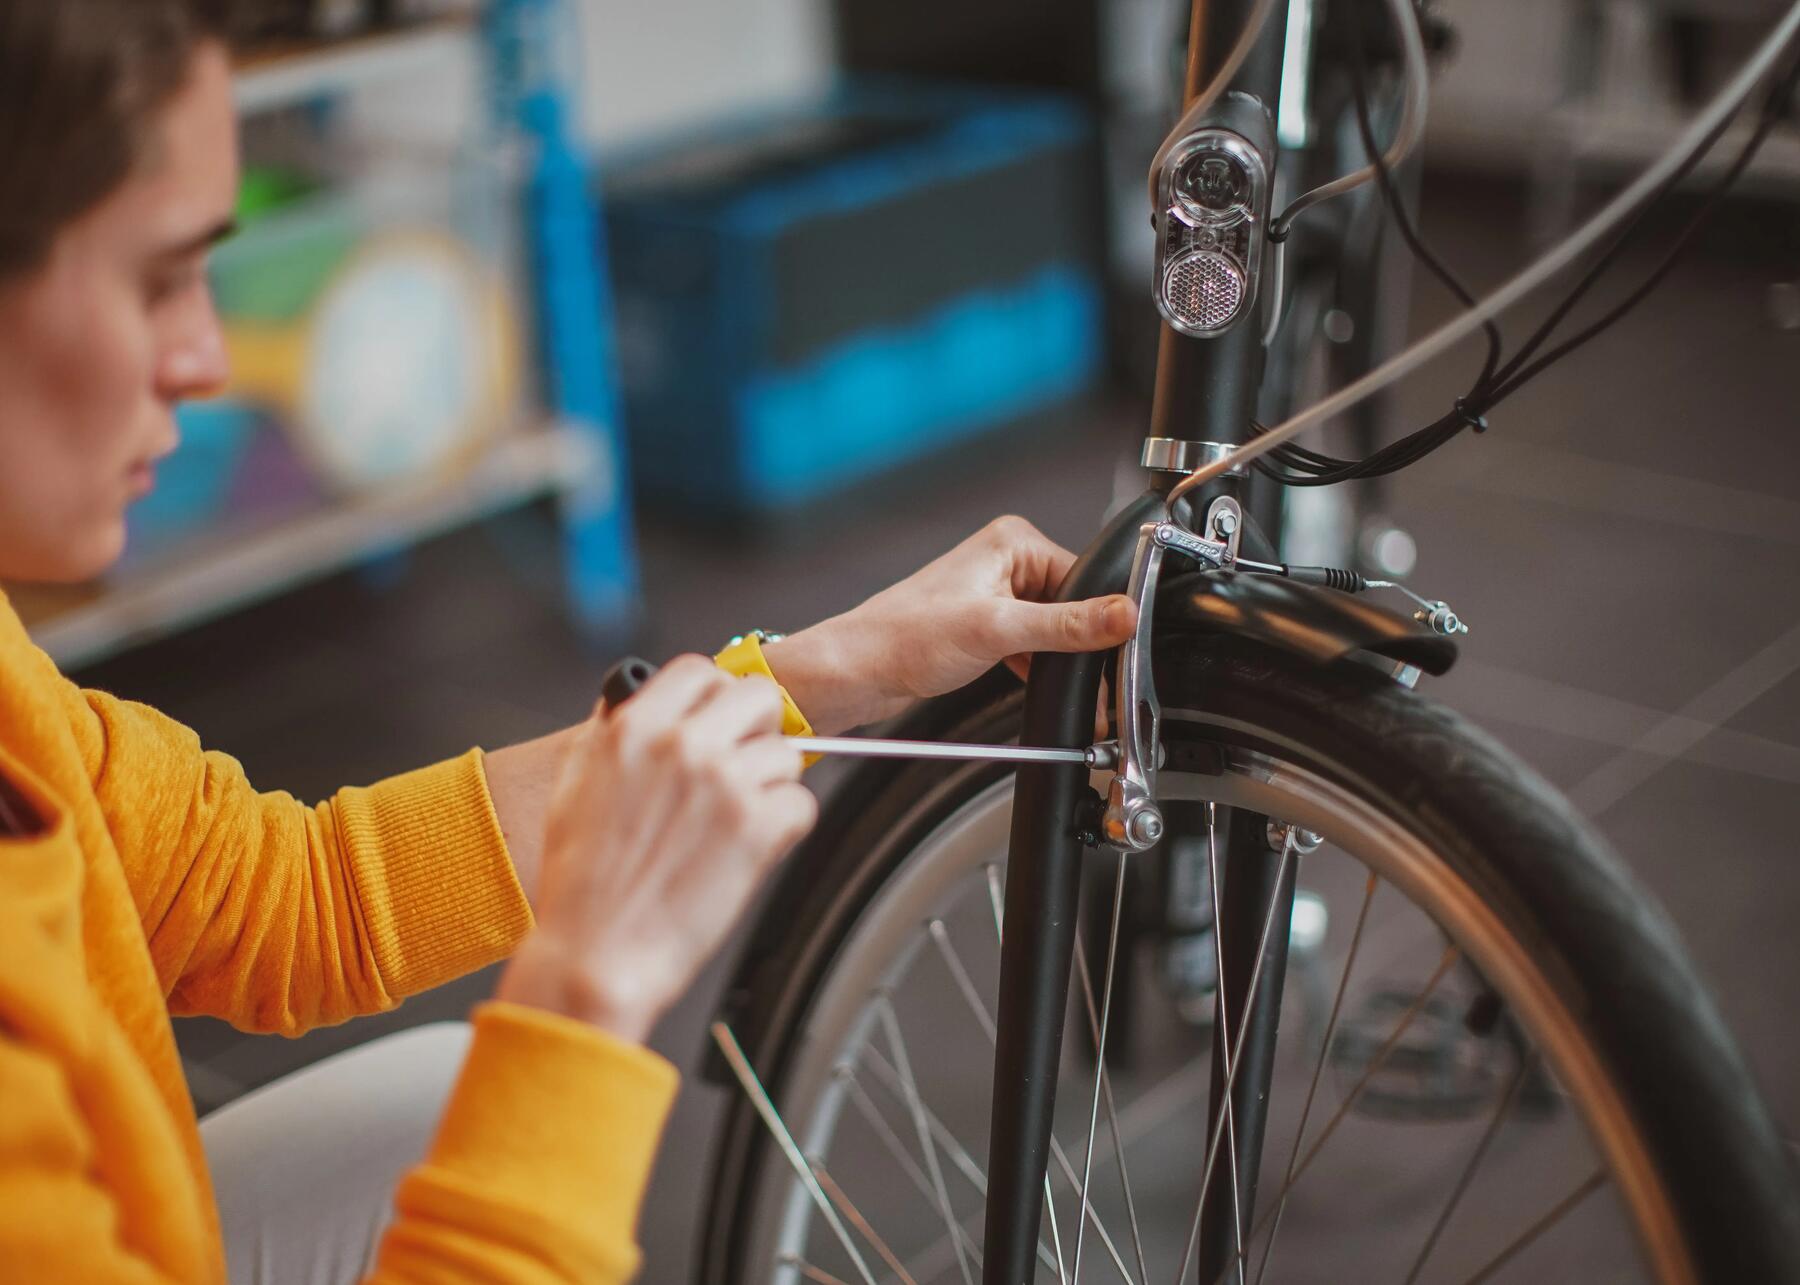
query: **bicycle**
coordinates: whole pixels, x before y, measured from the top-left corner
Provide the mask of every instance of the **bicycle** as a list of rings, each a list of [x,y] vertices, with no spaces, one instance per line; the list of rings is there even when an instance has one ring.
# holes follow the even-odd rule
[[[1670,153],[1563,244],[1451,323],[1382,364],[1368,351],[1340,389],[1295,414],[1262,393],[1265,365],[1291,375],[1312,343],[1308,296],[1350,270],[1341,233],[1276,250],[1307,209],[1354,187],[1376,192],[1415,256],[1460,291],[1412,229],[1393,173],[1423,121],[1423,32],[1412,0],[1390,0],[1391,57],[1370,49],[1369,6],[1330,5],[1307,89],[1362,147],[1321,147],[1304,160],[1334,177],[1277,206],[1273,184],[1286,162],[1268,109],[1292,83],[1285,15],[1315,11],[1264,0],[1194,0],[1184,113],[1153,164],[1162,341],[1147,463],[1162,470],[1093,540],[1062,593],[1132,592],[1142,605],[1139,636],[1116,656],[1037,656],[1023,693],[1000,675],[913,711],[895,731],[911,741],[1049,747],[1071,762],[868,761],[849,776],[775,888],[741,958],[714,1033],[723,1057],[713,1077],[740,1086],[719,1129],[700,1274],[705,1283],[957,1279],[999,1285],[1101,1272],[1137,1285],[1179,1263],[1178,1282],[1372,1278],[1385,1252],[1409,1283],[1435,1267],[1478,1282],[1506,1273],[1586,1280],[1635,1258],[1655,1281],[1800,1281],[1800,1210],[1790,1158],[1669,923],[1567,804],[1496,743],[1415,689],[1452,664],[1460,621],[1437,600],[1403,616],[1353,594],[1374,586],[1351,568],[1293,567],[1263,533],[1280,530],[1282,487],[1380,477],[1469,430],[1518,384],[1611,323],[1662,275],[1567,341],[1544,345],[1620,247],[1609,244],[1547,323],[1505,362],[1492,318],[1673,187],[1795,41],[1798,3]],[[1133,866],[1168,876],[1177,850],[1205,872],[1215,970],[1208,1049],[1178,1021],[1149,1031],[1174,1070],[1135,1093],[1137,1074],[1108,1064],[1118,1012],[1131,1001],[1118,946]],[[1469,394],[1434,424],[1348,460],[1292,445],[1294,434],[1348,408],[1481,326],[1491,346]],[[1311,945],[1337,965],[1328,1016],[1310,1013],[1300,1057],[1281,1043],[1291,953],[1306,934],[1294,911],[1300,868],[1339,935]],[[1372,1173],[1367,1150],[1412,1080],[1438,1085],[1447,1160]],[[1189,1189],[1135,1191],[1126,1169],[1132,1145],[1171,1148],[1189,1159]],[[1498,1064],[1447,1065],[1418,1031],[1433,1024],[1506,1037]],[[1377,146],[1369,66],[1401,65],[1393,144]],[[1280,1231],[1306,1215],[1327,1225],[1329,1265],[1299,1265]],[[1753,152],[1798,72],[1787,71],[1752,139],[1676,246],[1677,253]],[[965,1039],[924,1050],[905,1036],[925,1011],[964,1022]],[[1509,1229],[1502,1243],[1452,1234],[1475,1198]],[[1079,932],[1084,871],[1098,863],[1106,890],[1088,947]],[[1095,701],[1110,675],[1114,740],[1090,746]],[[1603,1243],[1560,1244],[1555,1234],[1578,1212]],[[1402,980],[1370,986],[1369,950]],[[1310,1174],[1339,1183],[1323,1201],[1298,1183]],[[1478,1179],[1533,1168],[1501,1194]],[[1092,1081],[1058,1094],[1065,1062]]]

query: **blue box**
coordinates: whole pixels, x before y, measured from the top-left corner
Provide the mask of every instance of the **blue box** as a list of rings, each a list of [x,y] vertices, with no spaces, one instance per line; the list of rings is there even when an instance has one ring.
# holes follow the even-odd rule
[[[919,87],[863,86],[834,95],[828,102],[663,148],[611,169],[605,186],[620,362],[636,483],[648,502],[703,502],[709,510],[746,514],[800,505],[1075,395],[1093,384],[1103,357],[1091,127],[1085,114],[1065,98]]]

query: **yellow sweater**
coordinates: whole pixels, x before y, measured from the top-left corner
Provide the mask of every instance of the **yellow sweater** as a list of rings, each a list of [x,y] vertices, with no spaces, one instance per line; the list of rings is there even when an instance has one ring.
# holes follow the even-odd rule
[[[40,822],[28,838],[0,839],[0,1278],[24,1282],[222,1282],[226,1273],[212,1192],[169,1015],[216,1015],[243,1029],[290,1034],[379,1010],[508,954],[532,925],[488,795],[480,751],[307,807],[285,794],[255,792],[234,759],[202,749],[192,731],[146,707],[75,687],[32,644],[0,594],[0,771]],[[490,1002],[476,1011],[472,1047],[429,1156],[402,1181],[372,1281],[623,1281],[637,1268],[634,1226],[657,1140],[676,1088],[675,1070],[654,1055],[573,1021],[519,1006]]]

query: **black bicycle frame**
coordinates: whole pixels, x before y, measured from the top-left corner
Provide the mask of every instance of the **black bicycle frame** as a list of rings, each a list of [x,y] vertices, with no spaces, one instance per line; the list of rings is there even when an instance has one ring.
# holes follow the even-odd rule
[[[1084,860],[1083,817],[1092,797],[1084,767],[1033,765],[1018,770],[1010,842],[999,994],[983,1273],[984,1285],[1023,1285],[1033,1279]],[[1241,814],[1230,819],[1220,843],[1225,879],[1215,917],[1225,959],[1219,987],[1233,1028],[1244,1022],[1245,1038],[1233,1055],[1242,1062],[1232,1089],[1237,1187],[1247,1212],[1254,1195],[1267,1085],[1285,969],[1286,932],[1273,933],[1253,1012],[1244,1020],[1243,1007],[1261,923],[1272,895],[1292,905],[1292,877],[1271,888],[1274,866],[1262,841],[1263,819]],[[1194,340],[1163,326],[1150,435],[1234,443],[1245,441],[1264,370],[1261,327],[1252,315],[1222,337]],[[1066,748],[1090,744],[1105,655],[1043,655],[1035,657],[1026,690],[1022,743]],[[1165,511],[1164,486],[1153,488],[1118,514],[1085,553],[1059,590],[1062,600],[1123,591],[1142,524]],[[1211,76],[1243,29],[1253,0],[1194,0],[1186,81],[1190,97]],[[1286,5],[1276,4],[1255,49],[1231,86],[1272,106],[1280,100]],[[1236,1253],[1230,1182],[1216,1182],[1202,1212],[1198,1260],[1202,1285],[1218,1278]],[[1273,496],[1224,477],[1209,494],[1234,493],[1266,530],[1276,530]],[[1215,1036],[1212,1120],[1223,1110],[1223,1039]],[[1273,923],[1286,925],[1289,915],[1277,904]],[[1276,156],[1264,158],[1273,177]]]

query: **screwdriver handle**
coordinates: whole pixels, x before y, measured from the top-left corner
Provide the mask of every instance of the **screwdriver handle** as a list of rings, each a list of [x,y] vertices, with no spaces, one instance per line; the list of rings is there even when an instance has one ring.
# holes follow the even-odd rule
[[[634,656],[629,656],[620,660],[608,670],[601,683],[601,693],[607,705],[616,709],[643,687],[658,671],[658,667],[647,660]]]

